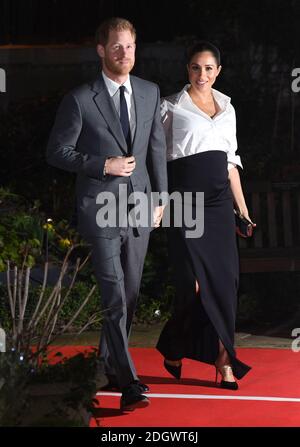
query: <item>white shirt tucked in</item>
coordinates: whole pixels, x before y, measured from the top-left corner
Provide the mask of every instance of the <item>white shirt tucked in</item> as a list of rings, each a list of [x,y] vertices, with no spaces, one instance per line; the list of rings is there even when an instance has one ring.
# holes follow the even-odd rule
[[[162,121],[166,135],[167,145],[167,157],[168,161],[202,152],[214,150],[226,151],[228,163],[228,170],[238,165],[242,168],[241,158],[236,153],[237,148],[235,111],[230,98],[217,90],[212,89],[212,93],[215,100],[219,106],[220,111],[212,118],[196,106],[187,91],[190,85],[188,84],[178,93],[163,99],[161,105],[161,113]]]
[[[125,88],[124,94],[127,106],[128,112],[129,120],[131,135],[131,140],[133,141],[135,133],[136,127],[136,119],[134,99],[132,88],[130,81],[130,77],[128,76],[127,81],[123,84]],[[102,70],[102,75],[106,86],[111,97],[113,101],[117,112],[120,117],[120,93],[119,89],[121,85],[106,76]]]

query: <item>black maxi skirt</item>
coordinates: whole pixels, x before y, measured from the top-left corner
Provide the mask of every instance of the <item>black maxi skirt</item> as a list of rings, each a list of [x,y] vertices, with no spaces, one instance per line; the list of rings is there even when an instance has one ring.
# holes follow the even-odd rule
[[[185,226],[183,217],[183,225],[179,228],[172,225],[168,232],[169,253],[173,269],[176,292],[172,315],[164,327],[157,344],[158,351],[167,359],[174,360],[189,358],[207,363],[214,364],[218,356],[220,339],[229,355],[235,377],[241,379],[251,368],[237,359],[234,347],[234,340],[239,274],[239,263],[236,239],[232,197],[228,175],[226,152],[215,150],[184,157],[168,163],[169,192],[192,192],[191,212],[195,218],[196,192],[204,192],[204,234],[197,238],[186,238],[186,230],[192,230]],[[200,287],[200,292],[196,294],[195,283],[196,279]]]

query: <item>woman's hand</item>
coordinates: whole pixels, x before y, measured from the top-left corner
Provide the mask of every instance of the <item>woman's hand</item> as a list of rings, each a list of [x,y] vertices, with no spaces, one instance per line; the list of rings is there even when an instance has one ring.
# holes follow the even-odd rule
[[[153,224],[154,228],[158,228],[162,219],[165,206],[165,205],[161,206],[157,206],[154,208],[153,215]]]
[[[240,180],[238,169],[236,167],[229,170],[229,179],[232,193],[235,205],[238,212],[244,217],[251,222],[254,228],[257,225],[250,219],[244,196]]]
[[[254,228],[256,225],[257,224],[253,222],[249,216],[249,213],[247,207],[241,207],[243,208],[239,208],[238,210],[241,216],[242,216],[248,220],[252,225]]]

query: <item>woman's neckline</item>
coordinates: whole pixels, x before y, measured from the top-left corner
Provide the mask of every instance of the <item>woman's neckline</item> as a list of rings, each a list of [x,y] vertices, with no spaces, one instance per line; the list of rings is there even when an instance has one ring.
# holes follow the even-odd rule
[[[216,109],[216,114],[215,112],[212,116],[207,113],[194,102],[192,97],[189,92],[187,88],[186,91],[186,92],[193,106],[197,108],[197,110],[204,114],[212,120],[221,112],[222,112],[222,110],[215,98],[213,94],[213,92],[211,89],[211,96],[215,105]]]

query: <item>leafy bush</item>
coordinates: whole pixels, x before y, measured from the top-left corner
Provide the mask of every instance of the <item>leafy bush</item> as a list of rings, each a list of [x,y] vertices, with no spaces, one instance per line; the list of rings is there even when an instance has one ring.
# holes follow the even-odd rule
[[[60,315],[58,329],[63,327],[70,320],[72,316],[87,296],[92,285],[77,280],[67,300],[61,310]],[[90,316],[96,313],[100,314],[100,294],[98,288],[97,288],[86,305],[67,331],[70,332],[76,332],[82,329],[88,321]],[[7,332],[11,327],[11,320],[7,287],[0,284],[0,324]],[[41,290],[41,286],[31,287],[29,291],[28,302],[24,319],[26,322],[34,310],[38,300]],[[90,330],[98,330],[101,326],[101,317],[100,316],[89,327]],[[44,297],[42,302],[41,307],[45,304],[49,296],[52,291],[52,287],[48,286],[45,291]],[[63,287],[61,292],[62,296],[66,293],[67,288]]]
[[[16,351],[11,350],[0,356],[0,426],[89,426],[95,396],[98,389],[107,383],[102,362],[99,358],[96,350],[88,353],[82,353],[65,359],[59,351],[55,355],[58,359],[55,364],[51,364],[46,353],[44,362],[37,368],[33,368],[30,362]],[[56,385],[60,383],[64,384],[64,393],[55,394],[55,389],[50,394],[48,390],[49,385]],[[40,406],[39,396],[43,401],[44,406]],[[33,394],[35,389],[39,391],[38,395]]]
[[[47,219],[46,215],[40,211],[40,204],[36,202],[32,204],[23,197],[12,193],[8,189],[0,188],[0,271],[5,271],[7,267],[5,262],[9,261],[15,265],[26,267],[33,267],[37,262],[41,263],[50,256],[50,260],[54,261],[58,261],[62,260],[66,251],[71,245],[79,244],[84,245],[75,229],[65,220],[61,220],[55,224],[51,219]]]
[[[34,202],[38,201],[43,211],[50,215],[55,219],[70,218],[74,201],[74,175],[63,172],[48,165],[46,159],[46,147],[58,105],[64,92],[60,92],[50,97],[27,99],[10,105],[6,112],[0,115],[0,177],[2,185],[25,197],[27,201]]]

